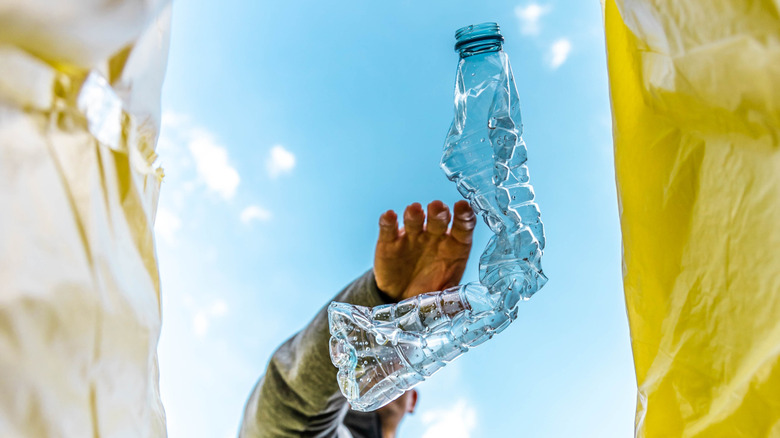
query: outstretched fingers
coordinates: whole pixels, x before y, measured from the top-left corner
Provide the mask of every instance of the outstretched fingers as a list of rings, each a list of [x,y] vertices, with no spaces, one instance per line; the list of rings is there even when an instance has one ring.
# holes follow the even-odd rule
[[[454,218],[450,234],[457,241],[463,244],[471,244],[473,236],[473,232],[477,221],[476,216],[467,201],[460,200],[454,206]]]
[[[379,223],[379,242],[392,242],[396,240],[399,234],[397,216],[393,210],[389,210],[380,216]]]
[[[404,214],[404,230],[407,235],[412,238],[422,233],[425,219],[425,214],[420,203],[416,203],[416,202],[406,207]]]
[[[438,199],[428,204],[428,218],[426,231],[432,235],[437,236],[445,235],[451,218],[449,207]]]

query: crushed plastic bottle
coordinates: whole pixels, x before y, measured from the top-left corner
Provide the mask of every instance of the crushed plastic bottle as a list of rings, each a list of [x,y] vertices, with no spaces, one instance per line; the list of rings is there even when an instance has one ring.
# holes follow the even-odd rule
[[[455,117],[445,142],[441,166],[445,173],[494,233],[480,259],[479,270],[480,283],[470,283],[442,291],[426,293],[394,304],[369,308],[334,302],[329,307],[331,361],[340,369],[337,376],[341,391],[355,410],[368,411],[381,407],[432,375],[451,361],[505,329],[517,316],[517,302],[529,298],[547,282],[540,263],[545,243],[544,231],[526,164],[527,150],[521,137],[522,127],[518,95],[507,55],[502,50],[503,38],[496,22],[463,27],[457,31],[455,49],[460,53],[455,92]]]

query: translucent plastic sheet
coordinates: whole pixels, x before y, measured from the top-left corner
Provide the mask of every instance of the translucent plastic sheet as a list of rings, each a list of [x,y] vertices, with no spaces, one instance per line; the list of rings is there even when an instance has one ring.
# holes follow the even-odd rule
[[[716,1],[607,0],[604,10],[614,127],[615,156],[623,238],[625,292],[638,386],[636,437],[780,437],[780,85],[780,24],[777,2],[732,0]]]
[[[156,437],[165,436],[165,416],[159,397],[156,354],[160,325],[160,288],[152,230],[162,172],[153,166],[159,114],[159,97],[167,54],[170,7],[167,2],[109,1],[32,1],[0,3],[0,436],[5,437]]]

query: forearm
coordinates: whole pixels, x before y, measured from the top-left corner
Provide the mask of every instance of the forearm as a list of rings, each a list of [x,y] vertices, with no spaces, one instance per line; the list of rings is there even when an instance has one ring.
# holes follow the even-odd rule
[[[331,364],[328,350],[329,332],[326,304],[306,327],[279,347],[272,357],[263,378],[258,382],[247,404],[241,428],[241,437],[320,435],[333,435],[345,411],[345,399],[340,395],[336,379],[337,369]],[[373,272],[370,270],[339,293],[333,300],[371,307],[387,303],[386,299],[377,288]]]

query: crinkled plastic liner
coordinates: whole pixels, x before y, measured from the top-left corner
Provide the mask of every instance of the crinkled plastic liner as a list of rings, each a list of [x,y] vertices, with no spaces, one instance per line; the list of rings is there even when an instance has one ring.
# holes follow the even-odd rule
[[[159,124],[159,99],[167,54],[170,7],[167,1],[83,1],[55,2],[32,0],[2,6],[0,16],[0,437],[156,437],[165,436],[165,417],[159,395],[156,352],[160,328],[160,287],[152,230],[162,172],[154,166],[154,150]]]
[[[607,0],[605,7],[606,38],[614,125],[615,156],[623,238],[624,284],[638,386],[636,437],[780,437],[780,85],[780,25],[777,2],[740,0],[681,2],[674,0]]]

